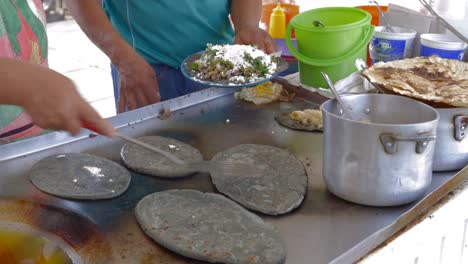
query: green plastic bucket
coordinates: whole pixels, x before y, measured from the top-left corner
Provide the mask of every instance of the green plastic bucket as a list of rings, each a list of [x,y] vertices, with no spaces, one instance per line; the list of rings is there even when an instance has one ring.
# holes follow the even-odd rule
[[[315,9],[304,12],[294,17],[288,25],[286,32],[286,43],[291,54],[299,60],[299,71],[301,83],[314,87],[328,87],[320,74],[321,70],[329,75],[333,82],[337,81],[356,71],[354,63],[357,58],[361,58],[367,61],[367,46],[374,32],[374,28],[370,23],[372,17],[369,13],[358,8],[342,7],[328,7]],[[297,45],[297,50],[293,45],[291,39],[291,34],[293,29],[295,30]],[[314,26],[313,21],[320,21],[325,27]]]

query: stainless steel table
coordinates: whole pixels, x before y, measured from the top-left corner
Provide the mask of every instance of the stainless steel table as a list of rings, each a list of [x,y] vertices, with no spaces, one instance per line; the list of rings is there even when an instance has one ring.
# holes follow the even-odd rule
[[[291,103],[284,102],[261,106],[235,100],[230,89],[210,89],[147,107],[111,118],[112,123],[123,133],[134,136],[157,135],[172,137],[191,144],[201,150],[207,160],[217,152],[242,143],[266,144],[281,147],[294,153],[305,165],[309,178],[308,193],[302,205],[290,214],[278,217],[261,216],[278,228],[286,241],[288,251],[287,264],[313,263],[351,263],[358,260],[429,208],[462,181],[468,174],[468,169],[458,172],[434,173],[432,185],[424,198],[414,203],[403,206],[384,208],[362,206],[344,201],[327,192],[321,174],[322,150],[322,133],[300,132],[284,128],[273,121],[275,112],[317,106],[325,99],[316,94],[303,90],[299,91],[298,97]],[[89,131],[83,131],[78,137],[73,138],[62,132],[53,133],[0,147],[0,223],[11,222],[22,223],[61,238],[82,257],[75,262],[90,263],[200,263],[176,255],[160,247],[145,236],[137,225],[133,212],[135,204],[147,194],[168,189],[194,189],[210,192],[215,191],[208,174],[197,174],[181,180],[168,180],[132,173],[132,181],[129,190],[121,196],[114,199],[93,202],[61,199],[40,192],[30,184],[27,175],[32,165],[43,157],[64,152],[88,152],[119,161],[119,154],[123,141],[91,136]],[[165,119],[158,116],[162,109],[170,109],[172,113],[170,118]]]

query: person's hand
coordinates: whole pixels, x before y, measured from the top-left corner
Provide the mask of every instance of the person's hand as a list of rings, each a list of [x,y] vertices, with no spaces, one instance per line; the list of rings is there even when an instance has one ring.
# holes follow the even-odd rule
[[[267,32],[263,30],[258,27],[248,27],[246,28],[241,28],[237,30],[236,29],[235,42],[237,44],[254,45],[258,47],[259,49],[264,50],[268,54],[272,53],[276,51],[275,43],[271,37]]]
[[[38,126],[46,129],[61,130],[65,130],[74,135],[80,131],[83,121],[95,127],[97,132],[103,135],[112,137],[114,134],[114,129],[110,123],[100,117],[98,113],[81,97],[77,91],[73,82],[66,77],[54,71],[38,65],[34,65],[31,67],[27,66],[24,73],[27,79],[21,88],[25,96],[21,97],[20,103],[31,117],[34,123]]]
[[[68,0],[66,3],[73,16],[88,37],[108,56],[112,63],[116,66],[119,76],[118,112],[123,112],[128,109],[131,110],[151,104],[159,102],[160,100],[156,75],[151,67],[121,35],[111,23],[98,0],[90,1],[80,1]]]
[[[119,80],[118,111],[123,112],[146,106],[160,101],[159,87],[156,75],[152,67],[140,56],[136,52],[128,56],[128,58],[117,65]]]

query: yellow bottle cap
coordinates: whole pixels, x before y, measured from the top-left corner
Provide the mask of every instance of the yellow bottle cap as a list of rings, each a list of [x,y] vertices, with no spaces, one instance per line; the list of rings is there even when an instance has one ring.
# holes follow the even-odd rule
[[[282,8],[280,3],[278,1],[276,8],[273,9],[274,16],[275,15],[283,15],[284,13],[284,12],[283,8]]]
[[[273,11],[270,16],[269,30],[268,31],[271,37],[276,38],[284,38],[286,25],[285,20],[285,15],[284,11],[281,7],[280,3],[278,3],[276,8]]]

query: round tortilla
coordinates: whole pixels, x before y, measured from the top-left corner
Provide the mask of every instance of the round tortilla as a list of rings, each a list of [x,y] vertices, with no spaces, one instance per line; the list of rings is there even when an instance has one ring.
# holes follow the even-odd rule
[[[129,168],[137,172],[153,176],[171,178],[184,177],[196,173],[196,171],[181,167],[162,155],[151,151],[132,143],[126,143],[121,150],[121,157],[125,165]],[[183,161],[202,161],[203,157],[199,150],[187,144],[172,138],[157,136],[145,136],[138,139],[146,143],[171,153]]]
[[[127,169],[115,162],[98,156],[82,153],[66,153],[47,157],[41,160],[32,167],[29,177],[33,185],[42,191],[53,195],[66,198],[92,200],[105,199],[112,198],[120,195],[128,189],[130,183],[131,175]]]
[[[135,211],[138,223],[146,234],[159,244],[177,253],[190,258],[215,263],[234,263],[239,264],[256,263],[269,264],[284,263],[286,256],[286,251],[284,243],[278,231],[272,226],[266,223],[260,218],[222,195],[211,193],[204,193],[193,190],[170,190],[151,194],[143,198],[137,205]]]
[[[297,207],[302,203],[307,189],[308,179],[305,169],[301,162],[291,154],[282,149],[270,146],[249,144],[239,145],[214,155],[213,160],[218,162],[235,163],[248,163],[253,164],[262,170],[260,176],[250,177],[245,175],[239,176],[223,175],[216,171],[211,174],[212,180],[218,190],[229,197],[247,208],[266,214],[273,215],[277,215],[287,213]]]
[[[451,59],[446,59],[434,56],[428,57],[419,57],[376,63],[362,72],[362,75],[374,85],[380,88],[386,93],[396,94],[410,97],[436,108],[468,107],[468,63],[462,61]]]
[[[290,118],[290,116],[291,112],[277,112],[275,116],[275,120],[281,125],[291,129],[303,131],[308,131],[312,132],[323,131],[323,128],[319,128],[318,126],[312,125],[305,125]]]

